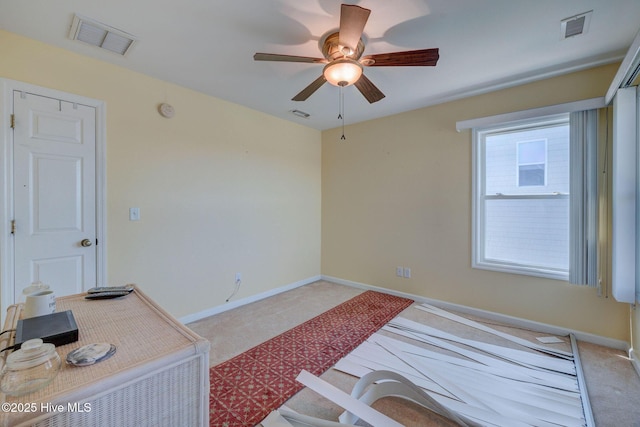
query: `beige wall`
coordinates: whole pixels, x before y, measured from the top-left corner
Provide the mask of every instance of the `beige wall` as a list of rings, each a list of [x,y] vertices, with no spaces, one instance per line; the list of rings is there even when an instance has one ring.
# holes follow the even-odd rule
[[[234,288],[235,272],[241,272],[243,280],[237,299],[320,275],[321,149],[320,132],[108,64],[5,32],[0,32],[0,77],[16,80],[105,101],[107,114],[107,204],[108,272],[109,284],[137,283],[172,314],[182,316],[223,304]],[[170,120],[162,118],[156,110],[158,104],[167,101],[176,108],[176,116]],[[134,206],[141,208],[141,222],[128,221],[128,208]]]
[[[583,331],[625,341],[629,340],[629,306],[597,296],[596,290],[552,280],[475,269],[471,267],[471,131],[456,132],[454,124],[458,121],[590,98],[604,95],[618,67],[614,64],[598,68],[350,126],[346,128],[347,142],[340,142],[341,129],[326,130],[322,136],[322,274],[331,276]],[[411,267],[412,279],[398,278],[395,274],[395,266]],[[383,102],[393,102],[391,93]]]

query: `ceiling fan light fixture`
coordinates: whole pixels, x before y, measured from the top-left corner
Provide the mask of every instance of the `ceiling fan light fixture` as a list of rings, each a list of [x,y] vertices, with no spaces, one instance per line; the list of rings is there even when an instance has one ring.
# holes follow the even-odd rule
[[[358,81],[363,72],[363,68],[361,64],[353,59],[345,58],[341,59],[338,59],[331,62],[324,67],[323,74],[326,80],[331,84],[335,86],[342,86],[342,87],[351,85]]]
[[[277,61],[311,63],[316,64],[321,63],[325,64],[322,74],[292,98],[292,101],[305,101],[314,93],[327,82],[340,88],[354,84],[358,90],[371,105],[386,97],[363,72],[363,67],[378,66],[435,66],[439,58],[439,48],[422,49],[369,55],[362,58],[365,47],[363,39],[363,30],[371,11],[356,5],[342,4],[340,15],[340,26],[338,30],[327,33],[319,41],[319,46],[324,58],[264,53],[256,53],[253,59],[257,61]],[[343,90],[339,95],[343,100]]]

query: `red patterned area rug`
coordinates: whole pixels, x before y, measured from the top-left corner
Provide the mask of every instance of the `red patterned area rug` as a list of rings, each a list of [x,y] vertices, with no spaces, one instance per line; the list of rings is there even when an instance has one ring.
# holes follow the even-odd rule
[[[412,300],[373,291],[367,291],[312,319],[237,356],[210,369],[210,427],[223,427],[254,426],[264,419],[272,410],[276,409],[303,387],[295,379],[303,368],[317,376],[323,373],[412,303]]]

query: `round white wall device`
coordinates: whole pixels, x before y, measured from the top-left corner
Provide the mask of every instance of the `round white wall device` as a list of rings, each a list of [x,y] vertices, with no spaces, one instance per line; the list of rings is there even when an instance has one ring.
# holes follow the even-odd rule
[[[159,105],[158,110],[160,114],[161,115],[166,118],[171,118],[174,116],[175,112],[174,108],[169,104],[165,103],[163,103]]]

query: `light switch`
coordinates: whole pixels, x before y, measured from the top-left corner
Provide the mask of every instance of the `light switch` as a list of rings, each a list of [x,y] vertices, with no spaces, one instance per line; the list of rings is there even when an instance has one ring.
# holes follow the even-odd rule
[[[140,219],[140,209],[137,207],[131,207],[129,210],[129,220],[132,221],[139,221]]]

